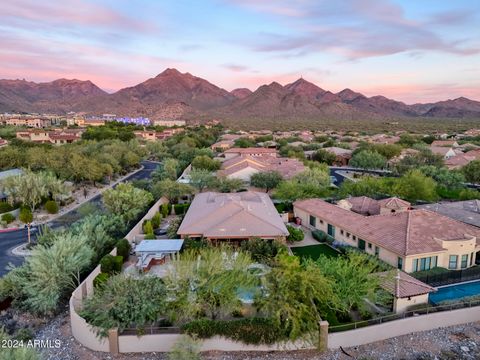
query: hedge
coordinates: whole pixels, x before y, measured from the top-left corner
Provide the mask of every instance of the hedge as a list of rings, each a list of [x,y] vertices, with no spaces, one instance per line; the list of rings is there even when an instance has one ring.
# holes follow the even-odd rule
[[[200,338],[210,338],[217,335],[225,337],[235,341],[239,341],[245,344],[272,344],[287,339],[287,335],[269,318],[251,318],[228,320],[215,320],[205,319],[195,320],[182,326],[182,331],[191,335],[195,335]]]
[[[335,242],[334,238],[324,232],[320,230],[314,230],[311,232],[313,238],[322,243],[326,243],[333,244],[334,240]]]
[[[184,215],[187,211],[190,205],[189,203],[184,203],[186,204],[175,204],[174,206],[174,210],[176,215]]]
[[[160,206],[160,211],[162,215],[164,218],[168,216],[171,212],[171,205],[167,203],[165,203]]]
[[[1,216],[1,220],[7,223],[8,224],[12,223],[15,219],[15,216],[9,213],[6,213]]]
[[[113,256],[109,254],[107,254],[100,260],[101,272],[104,273],[110,274],[122,272],[121,271],[123,263],[123,256]]]
[[[289,232],[289,236],[288,234],[287,241],[289,241],[298,242],[303,240],[304,238],[304,232],[300,229],[298,229],[290,225],[287,225],[287,229]]]
[[[97,287],[107,282],[110,276],[108,273],[104,273],[102,272],[95,277],[93,281],[93,286],[96,287]]]
[[[123,257],[124,261],[128,259],[130,253],[131,247],[131,246],[128,240],[124,238],[118,241],[116,245],[117,249],[117,255]]]
[[[46,210],[49,214],[54,214],[58,213],[59,209],[59,208],[58,204],[54,201],[52,200],[50,200],[46,202],[44,206]]]
[[[153,229],[155,229],[159,228],[162,218],[162,214],[159,212],[158,212],[151,218],[151,222]]]

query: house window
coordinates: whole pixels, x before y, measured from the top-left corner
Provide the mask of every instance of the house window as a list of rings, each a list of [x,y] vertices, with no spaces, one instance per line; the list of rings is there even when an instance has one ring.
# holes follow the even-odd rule
[[[322,220],[320,220],[320,224],[323,224],[325,222]]]
[[[429,257],[418,259],[414,259],[412,264],[413,269],[411,269],[415,272],[416,271],[420,271],[429,270],[437,266],[437,262],[438,258],[437,256],[432,256],[434,257]]]
[[[347,232],[346,234],[347,238],[351,238],[350,237],[351,234]]]
[[[462,255],[461,260],[461,268],[463,269],[467,268],[468,264],[468,254],[464,254],[466,255]]]
[[[397,268],[401,270],[402,270],[403,266],[403,258],[399,257],[397,259]]]
[[[368,248],[371,249],[372,249],[372,244],[370,243],[368,243]]]
[[[375,256],[379,256],[380,248],[377,246],[375,246]]]
[[[470,266],[474,265],[473,264],[474,257],[474,253],[472,252],[470,255]]]
[[[353,240],[356,241],[356,237],[357,236],[353,235]]]
[[[344,230],[340,230],[341,235],[344,235]]]
[[[329,224],[328,223],[327,230],[328,235],[329,235],[333,238],[335,238],[335,227],[333,225]]]
[[[448,268],[451,269],[456,269],[457,267],[458,256],[456,255],[450,255],[449,258],[449,264]]]
[[[311,215],[309,217],[309,224],[314,227],[316,227],[316,217],[315,217]]]

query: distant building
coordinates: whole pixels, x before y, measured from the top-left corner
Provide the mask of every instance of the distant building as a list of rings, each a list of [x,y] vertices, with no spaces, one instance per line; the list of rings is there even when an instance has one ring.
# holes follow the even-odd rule
[[[21,140],[34,142],[37,143],[48,143],[52,144],[57,145],[72,143],[81,139],[82,130],[70,129],[57,129],[52,131],[48,131],[39,129],[30,129],[32,130],[20,131],[16,131],[16,138]]]
[[[450,147],[455,148],[459,147],[459,144],[454,140],[436,140],[431,143],[431,147]]]
[[[16,126],[20,126],[34,128],[45,128],[49,127],[53,125],[53,121],[51,119],[41,118],[33,118],[27,117],[29,118],[9,118],[5,120],[5,125]]]
[[[333,165],[340,166],[347,166],[352,156],[352,150],[336,147],[327,147],[322,149],[324,150],[335,155],[336,157],[333,163]]]
[[[154,120],[153,123],[154,126],[175,127],[173,126],[186,126],[186,121],[184,120]]]
[[[210,148],[214,151],[217,151],[222,152],[229,149],[233,147],[234,143],[234,141],[230,140],[222,140],[213,144],[212,144]]]

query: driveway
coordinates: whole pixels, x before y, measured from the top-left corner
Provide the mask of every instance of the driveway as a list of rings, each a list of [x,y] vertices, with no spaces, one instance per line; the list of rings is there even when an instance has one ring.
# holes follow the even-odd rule
[[[6,267],[10,262],[16,265],[22,265],[24,258],[20,256],[16,256],[11,253],[12,249],[26,242],[27,242],[27,233],[26,229],[21,229],[17,230],[5,232],[0,232],[0,278],[7,273]],[[77,221],[83,217],[86,214],[79,209],[87,203],[93,205],[94,208],[102,210],[101,194],[98,195],[90,199],[80,206],[62,215],[51,222],[47,225],[52,228],[56,228],[64,226],[70,226],[73,222]],[[159,164],[157,162],[149,161],[144,161],[141,163],[144,168],[128,177],[122,181],[128,181],[146,179],[150,178],[151,174]],[[32,234],[32,241],[36,240],[35,234]]]

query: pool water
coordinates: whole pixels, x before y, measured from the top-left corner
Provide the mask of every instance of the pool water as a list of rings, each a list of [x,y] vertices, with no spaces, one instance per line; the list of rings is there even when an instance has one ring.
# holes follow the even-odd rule
[[[438,291],[434,293],[430,293],[429,298],[430,303],[435,305],[443,301],[450,300],[459,300],[466,297],[476,296],[480,296],[480,281],[476,281],[467,283],[460,284],[447,286],[438,288]]]

